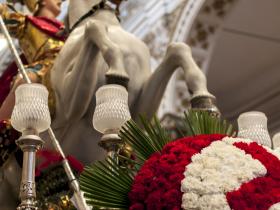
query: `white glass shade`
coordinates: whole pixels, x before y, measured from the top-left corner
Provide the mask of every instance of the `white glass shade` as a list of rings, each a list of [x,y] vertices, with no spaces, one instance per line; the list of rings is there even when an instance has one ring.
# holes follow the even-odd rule
[[[267,128],[267,118],[264,113],[255,111],[251,111],[253,112],[247,112],[240,115],[238,119],[238,127],[239,131],[238,133],[238,137],[247,138],[255,141],[258,143],[271,148],[272,145],[270,136],[269,135]]]
[[[93,118],[93,125],[96,130],[104,134],[106,131],[115,130],[119,130],[123,124],[131,118],[128,105],[128,92],[123,86],[114,84],[108,84],[110,85],[105,85],[99,88],[96,93],[96,106]]]
[[[14,108],[12,113],[11,122],[12,126],[17,130],[21,132],[28,130],[36,130],[38,133],[46,130],[50,125],[51,121],[50,114],[48,106],[48,91],[46,87],[40,84],[22,84],[16,89],[15,94],[16,99]]]
[[[272,139],[274,149],[279,148],[280,148],[280,132],[279,132],[275,134]]]

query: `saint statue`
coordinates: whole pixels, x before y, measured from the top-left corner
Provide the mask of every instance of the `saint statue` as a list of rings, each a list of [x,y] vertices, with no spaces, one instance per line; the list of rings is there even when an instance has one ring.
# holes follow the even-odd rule
[[[47,87],[50,93],[49,102],[50,109],[53,115],[55,103],[50,84],[50,70],[57,55],[64,43],[65,38],[61,32],[64,28],[63,24],[55,19],[60,12],[61,0],[24,0],[23,2],[34,15],[32,16],[13,11],[11,12],[5,4],[1,4],[0,8],[2,16],[11,35],[19,40],[19,44],[23,54],[22,56],[26,64],[26,68],[28,72],[28,75],[33,82],[42,83]],[[12,129],[9,124],[9,119],[11,115],[15,101],[15,96],[14,91],[19,84],[24,82],[20,75],[14,76],[16,67],[14,63],[4,73],[0,79],[1,84],[0,91],[1,89],[0,106],[1,104],[0,112],[1,128],[5,131]]]
[[[50,78],[50,70],[52,67],[54,60],[64,43],[65,37],[61,32],[64,28],[63,24],[55,19],[59,15],[60,11],[61,0],[24,0],[23,2],[34,15],[34,16],[25,15],[18,12],[9,12],[7,6],[3,4],[1,6],[1,13],[11,35],[19,40],[19,44],[27,61],[27,67],[28,75],[32,81],[44,84],[48,89],[50,93],[50,98],[49,103],[51,112],[54,113],[54,98],[52,94],[49,78]],[[15,96],[14,95],[14,91],[19,84],[23,82],[23,81],[19,75],[14,81],[11,90],[2,105],[0,111],[0,120],[5,120],[10,118],[13,109]]]

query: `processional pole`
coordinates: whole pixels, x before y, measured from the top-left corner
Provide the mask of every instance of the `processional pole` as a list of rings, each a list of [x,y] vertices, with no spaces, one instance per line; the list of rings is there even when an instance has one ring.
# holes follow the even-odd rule
[[[20,190],[20,196],[22,203],[18,209],[22,209],[29,210],[37,209],[35,200],[36,198],[35,179],[34,175],[35,163],[35,151],[39,149],[42,146],[43,142],[40,138],[36,139],[35,137],[33,142],[29,140],[25,141],[21,141],[19,144],[24,153],[24,162],[23,167],[22,180]],[[85,210],[89,208],[86,203],[82,193],[81,193],[79,184],[74,174],[64,153],[50,125],[47,130],[51,140],[51,142],[56,151],[60,154],[63,159],[63,166],[69,180],[71,187],[74,192],[74,196],[76,201],[77,208],[80,210]],[[32,83],[22,62],[14,44],[1,15],[0,16],[0,26],[3,33],[8,43],[8,45],[14,57],[20,73],[26,83],[30,84]],[[34,133],[28,133],[27,135],[34,135]]]

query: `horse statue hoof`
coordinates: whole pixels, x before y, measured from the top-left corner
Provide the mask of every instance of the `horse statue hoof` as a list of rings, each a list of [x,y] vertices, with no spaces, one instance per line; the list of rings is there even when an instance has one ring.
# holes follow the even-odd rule
[[[192,111],[193,110],[202,111],[206,111],[210,113],[212,116],[219,117],[221,116],[221,112],[219,110],[216,105],[216,101],[215,97],[205,96],[196,96],[192,98],[190,102],[191,102]]]

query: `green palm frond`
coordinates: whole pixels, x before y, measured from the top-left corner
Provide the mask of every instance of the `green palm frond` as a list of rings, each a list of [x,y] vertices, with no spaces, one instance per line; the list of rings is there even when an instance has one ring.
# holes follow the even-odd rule
[[[92,165],[85,168],[80,177],[80,183],[81,189],[85,192],[85,196],[86,200],[89,205],[93,206],[93,209],[128,209],[129,205],[128,193],[129,193],[132,184],[133,178],[132,172],[128,169],[124,169],[119,166],[113,159],[109,158],[103,161],[98,161]]]
[[[171,139],[168,133],[160,124],[159,120],[155,116],[152,121],[153,122],[149,122],[145,117],[140,117],[141,127],[136,124],[133,120],[128,121],[125,125],[120,132],[120,137],[128,144],[132,147],[139,161],[143,162],[149,158],[152,154],[156,152],[160,152],[167,143],[171,141]]]
[[[194,111],[190,110],[190,111],[183,113],[185,114],[184,125],[185,130],[183,132],[185,136],[192,136],[202,134],[224,134],[229,136],[233,136],[237,133],[234,130],[232,125],[225,120],[222,120],[215,116],[210,116],[212,115],[205,111]]]

